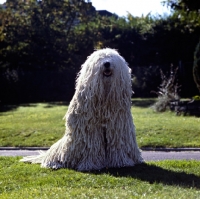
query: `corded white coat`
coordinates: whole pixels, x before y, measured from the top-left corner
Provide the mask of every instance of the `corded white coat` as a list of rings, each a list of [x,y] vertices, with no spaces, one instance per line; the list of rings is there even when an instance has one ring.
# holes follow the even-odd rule
[[[131,75],[131,71],[123,57],[120,56],[116,50],[106,48],[104,49],[98,50],[91,54],[81,68],[76,81],[76,88],[75,93],[71,101],[67,112],[65,116],[66,124],[66,130],[64,136],[54,144],[50,148],[47,152],[42,153],[37,156],[31,156],[25,157],[20,161],[35,163],[40,163],[42,167],[52,168],[56,169],[61,168],[70,168],[82,171],[103,169],[101,168],[132,166],[144,162],[136,141],[135,129],[131,112],[131,98],[132,92]],[[104,75],[106,62],[110,63],[111,76],[106,76]]]

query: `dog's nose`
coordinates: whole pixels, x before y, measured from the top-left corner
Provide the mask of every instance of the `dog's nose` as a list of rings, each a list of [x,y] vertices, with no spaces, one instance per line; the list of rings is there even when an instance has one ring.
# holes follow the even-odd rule
[[[104,64],[105,68],[109,68],[110,66],[110,62],[105,62]]]

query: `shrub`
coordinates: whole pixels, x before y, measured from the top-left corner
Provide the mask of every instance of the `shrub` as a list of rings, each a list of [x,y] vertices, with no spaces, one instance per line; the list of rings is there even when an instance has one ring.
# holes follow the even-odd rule
[[[152,105],[152,109],[158,112],[161,112],[166,110],[170,102],[171,101],[175,100],[179,100],[180,98],[178,93],[180,86],[178,85],[176,76],[178,68],[177,68],[173,70],[173,67],[171,67],[170,74],[168,77],[164,74],[162,70],[160,70],[162,82],[157,92],[153,91],[151,91],[155,93],[158,95],[158,99],[156,103]]]

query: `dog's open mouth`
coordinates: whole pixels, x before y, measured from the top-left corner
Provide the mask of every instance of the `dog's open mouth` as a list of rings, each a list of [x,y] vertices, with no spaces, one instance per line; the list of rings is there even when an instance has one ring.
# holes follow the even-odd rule
[[[106,69],[105,71],[104,69],[103,75],[107,77],[111,76],[112,75],[112,71],[110,69]]]

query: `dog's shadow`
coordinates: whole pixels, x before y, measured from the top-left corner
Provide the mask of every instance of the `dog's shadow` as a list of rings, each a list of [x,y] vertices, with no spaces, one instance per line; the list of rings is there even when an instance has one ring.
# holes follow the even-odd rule
[[[104,173],[117,177],[130,177],[144,181],[151,183],[149,184],[157,183],[161,183],[165,185],[177,186],[186,187],[191,187],[200,189],[200,177],[193,174],[189,174],[185,172],[179,172],[166,169],[153,165],[144,163],[143,164],[139,164],[133,167],[116,168],[108,169],[103,169],[99,171],[94,171],[91,173],[99,175],[102,174],[106,174]]]

